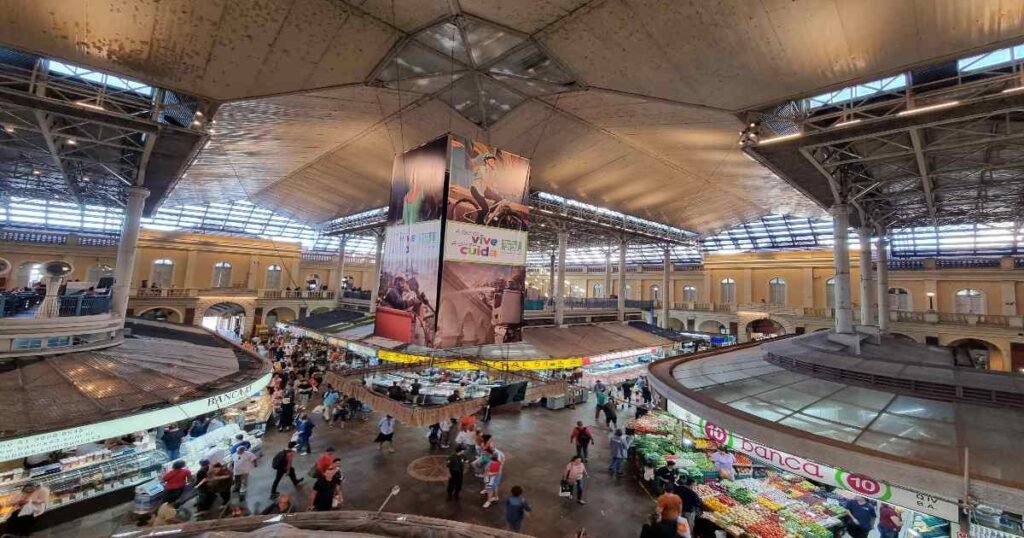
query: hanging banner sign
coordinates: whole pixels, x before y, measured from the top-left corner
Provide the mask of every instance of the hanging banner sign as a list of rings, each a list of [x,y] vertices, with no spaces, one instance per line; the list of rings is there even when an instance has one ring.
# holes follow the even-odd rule
[[[478,362],[473,362],[462,360],[439,363],[436,367],[452,370],[460,370],[464,369],[477,370],[481,368],[481,364],[496,370],[516,371],[527,370],[544,370],[577,368],[583,364],[583,358],[577,358],[547,359],[501,360],[486,360]],[[438,361],[446,359],[435,357],[403,353],[380,349],[377,353],[379,359],[386,361],[405,364],[412,364],[425,363],[432,360]]]
[[[898,487],[860,474],[829,466],[777,450],[731,432],[713,422],[703,419],[669,400],[668,412],[683,421],[694,436],[706,438],[719,445],[726,446],[778,468],[823,484],[844,489],[860,495],[889,503],[954,522],[959,521],[959,507],[957,503],[922,493]]]
[[[526,264],[527,233],[523,231],[483,226],[469,223],[449,221],[446,228],[444,260],[450,260],[489,264],[522,266]]]

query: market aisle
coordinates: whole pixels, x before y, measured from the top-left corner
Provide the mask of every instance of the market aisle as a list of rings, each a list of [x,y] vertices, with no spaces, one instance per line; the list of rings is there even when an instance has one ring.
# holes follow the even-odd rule
[[[608,430],[593,424],[594,403],[590,402],[577,408],[554,411],[534,407],[519,413],[496,414],[484,429],[493,435],[499,448],[507,454],[507,471],[501,487],[502,498],[514,484],[522,486],[534,510],[525,523],[524,533],[541,538],[564,538],[583,526],[598,536],[635,536],[655,505],[639,484],[631,469],[620,479],[611,478],[606,470],[609,462],[607,443]],[[379,417],[375,414],[366,421],[347,422],[344,429],[326,427],[317,416],[311,456],[296,456],[297,474],[302,477],[328,445],[337,449],[345,476],[345,509],[377,510],[394,484],[401,486],[401,493],[390,501],[385,510],[451,519],[504,528],[504,509],[501,501],[486,510],[482,508],[481,481],[467,471],[461,502],[446,502],[444,482],[426,482],[411,477],[406,470],[412,461],[430,454],[426,428],[407,428],[400,425],[396,433],[397,454],[380,454],[373,442]],[[587,504],[582,506],[557,496],[559,480],[574,449],[568,438],[576,420],[583,420],[592,427],[596,437],[588,468],[592,476],[586,483],[585,497]],[[136,529],[122,520],[132,507],[125,504],[37,533],[41,537],[76,536],[83,538],[109,537],[111,533]],[[269,492],[274,473],[270,466],[272,456],[286,444],[291,434],[272,431],[265,440],[264,456],[251,477],[247,505],[250,510],[264,508],[270,503]],[[307,476],[297,500],[301,509],[306,508],[311,480]],[[292,494],[293,489],[286,477],[279,488],[281,493]],[[628,412],[619,411],[623,421]]]

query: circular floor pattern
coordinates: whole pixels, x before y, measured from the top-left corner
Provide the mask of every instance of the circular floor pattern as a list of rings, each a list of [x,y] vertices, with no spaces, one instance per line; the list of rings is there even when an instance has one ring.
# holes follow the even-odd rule
[[[448,480],[449,474],[447,463],[447,456],[441,455],[431,455],[422,457],[412,461],[407,468],[407,473],[412,477],[421,481],[434,482],[444,482]]]

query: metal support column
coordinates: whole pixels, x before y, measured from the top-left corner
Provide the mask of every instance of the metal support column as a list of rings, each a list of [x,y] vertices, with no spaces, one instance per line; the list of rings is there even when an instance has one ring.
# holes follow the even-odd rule
[[[339,307],[343,299],[345,277],[346,257],[345,252],[348,236],[347,234],[342,234],[340,239],[337,268],[337,277],[335,278],[336,290],[336,300]]]
[[[565,283],[566,261],[566,255],[568,236],[568,232],[563,230],[558,232],[558,242],[557,277],[554,283],[555,310],[554,317],[555,326],[561,326],[564,324],[565,304]]]
[[[669,321],[671,305],[670,275],[672,267],[671,260],[671,250],[670,246],[666,245],[663,252],[663,274],[661,294],[662,306],[659,326],[665,329],[669,329],[670,325]]]
[[[117,255],[112,293],[112,306],[111,313],[122,318],[126,315],[132,277],[134,270],[136,251],[144,203],[149,194],[149,190],[143,187],[133,186],[127,189],[127,203],[121,235],[117,250]]]
[[[845,204],[837,204],[832,207],[830,212],[833,216],[834,234],[834,260],[835,266],[834,287],[836,312],[835,317],[835,329],[837,333],[849,334],[853,333],[850,267],[850,261],[848,245],[849,221],[849,206]]]
[[[611,297],[612,279],[611,247],[609,246],[606,252],[606,259],[604,281],[603,298],[607,299]]]
[[[860,273],[860,325],[868,325],[872,324],[873,311],[871,298],[872,294],[872,276],[871,229],[866,227],[861,227],[858,232],[860,251],[859,265]]]
[[[376,278],[372,283],[369,310],[370,313],[375,313],[377,306],[379,289],[382,272],[382,261],[384,238],[383,233],[378,233],[376,239],[376,263],[375,268]]]
[[[888,240],[885,235],[885,230],[879,230],[877,246],[877,276],[876,280],[877,288],[877,296],[878,324],[880,332],[885,333],[889,331],[889,301],[888,260],[887,256]]]
[[[555,293],[556,269],[556,257],[555,253],[551,253],[549,267],[549,280],[547,298],[546,303],[551,303],[554,301]]]
[[[625,321],[625,306],[626,296],[625,292],[626,284],[626,266],[627,242],[624,240],[620,240],[619,247],[618,282],[617,307],[618,321]]]

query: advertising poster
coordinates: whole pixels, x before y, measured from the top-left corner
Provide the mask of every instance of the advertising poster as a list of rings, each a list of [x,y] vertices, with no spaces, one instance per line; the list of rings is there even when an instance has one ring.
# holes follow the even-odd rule
[[[394,164],[388,216],[377,300],[378,300],[374,334],[407,343],[428,345],[433,342],[436,323],[435,313],[439,283],[438,273],[442,249],[441,238],[445,196],[444,187],[446,170],[447,138],[441,138],[397,157]]]
[[[507,343],[521,341],[525,294],[527,230],[529,222],[528,196],[529,192],[529,160],[480,142],[454,136],[450,138],[449,173],[443,272],[435,347],[448,347]]]

